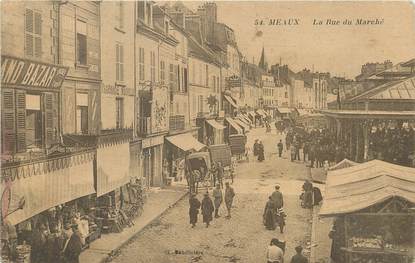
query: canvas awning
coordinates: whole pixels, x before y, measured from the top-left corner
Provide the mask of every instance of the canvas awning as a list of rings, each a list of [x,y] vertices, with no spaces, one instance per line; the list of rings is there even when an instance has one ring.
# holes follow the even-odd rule
[[[221,130],[226,128],[225,126],[212,119],[210,120],[206,120],[207,123],[211,126],[216,129]]]
[[[251,125],[251,121],[249,120],[250,119],[242,115],[238,116],[237,118],[244,123],[249,126]]]
[[[258,109],[256,112],[264,118],[267,117],[267,113],[263,110],[262,109]]]
[[[289,108],[285,108],[281,107],[277,109],[279,110],[278,111],[282,114],[287,114],[291,113],[291,109]]]
[[[226,120],[230,125],[231,126],[236,130],[238,134],[242,134],[243,132],[243,131],[239,125],[234,121],[235,120],[229,117],[227,117]]]
[[[240,120],[238,119],[234,119],[235,122],[242,127],[245,131],[249,131],[250,129],[249,125],[248,125]]]
[[[224,97],[234,108],[238,108],[238,106],[230,96],[224,95]]]
[[[242,114],[241,117],[246,120],[248,124],[251,124],[252,122],[249,117],[248,114]]]
[[[377,160],[373,160],[365,163],[352,166],[347,168],[330,171],[328,173],[326,184],[326,191],[325,200],[319,214],[322,216],[332,216],[349,213],[356,212],[369,207],[393,197],[399,197],[415,204],[415,168],[411,168],[397,165]]]
[[[257,113],[253,111],[251,111],[247,113],[252,116],[254,119],[256,117]]]
[[[177,147],[184,151],[195,150],[195,151],[199,151],[205,147],[207,146],[201,143],[197,140],[190,134],[186,133],[188,134],[183,134],[167,137],[166,138],[168,141]]]

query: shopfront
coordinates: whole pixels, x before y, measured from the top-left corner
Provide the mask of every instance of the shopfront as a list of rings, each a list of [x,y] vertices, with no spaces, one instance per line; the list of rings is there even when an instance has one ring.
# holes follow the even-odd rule
[[[60,90],[62,83],[66,76],[68,68],[52,64],[44,63],[2,55],[2,89],[1,93],[2,101],[2,155],[12,155],[16,153],[24,153],[29,149],[36,151],[36,149],[44,149],[55,143],[58,138],[59,130],[59,102]]]
[[[162,164],[163,160],[162,158],[163,154],[164,134],[159,136],[149,137],[142,140],[142,149],[143,167],[142,165],[143,173],[143,186],[147,188],[152,187],[160,187],[164,185],[162,174]]]

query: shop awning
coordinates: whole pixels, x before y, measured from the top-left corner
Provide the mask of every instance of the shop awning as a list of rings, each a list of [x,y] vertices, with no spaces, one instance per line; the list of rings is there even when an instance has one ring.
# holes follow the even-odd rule
[[[287,114],[291,113],[291,109],[289,108],[279,107],[278,110],[281,114]]]
[[[267,113],[263,110],[262,109],[258,109],[256,112],[264,118],[267,117]]]
[[[8,168],[2,168],[3,172],[15,179],[4,181],[2,177],[1,190],[2,194],[9,192],[7,205],[8,213],[18,208],[19,201],[25,199],[25,206],[5,218],[13,225],[20,223],[48,209],[84,196],[95,193],[94,184],[93,166],[95,154],[93,150],[88,152],[75,153],[67,156],[46,160],[42,162],[36,162]]]
[[[216,121],[212,119],[210,120],[206,120],[207,123],[214,128],[220,130],[225,129],[226,127]]]
[[[192,136],[191,134],[187,133],[188,134],[183,134],[167,137],[166,138],[168,141],[177,147],[184,151],[195,150],[195,151],[199,151],[205,147],[207,146],[201,143]]]
[[[237,118],[244,123],[249,126],[251,125],[251,121],[249,120],[250,119],[242,115],[238,116]]]
[[[234,108],[238,108],[238,106],[230,96],[224,95],[224,97]]]
[[[392,197],[399,197],[415,204],[415,168],[405,167],[377,160],[373,160],[365,163],[352,166],[347,168],[329,171],[327,176],[325,200],[319,214],[323,216],[332,216],[349,213],[356,212],[387,200]]]
[[[110,192],[126,184],[130,181],[129,171],[130,161],[130,146],[128,141],[126,142],[120,143],[109,145],[110,146],[105,145],[98,147],[97,152],[97,197],[101,196]]]
[[[245,131],[245,132],[250,130],[250,129],[249,125],[248,125],[240,120],[241,119],[234,119],[235,122],[242,127]]]
[[[235,120],[229,117],[227,117],[226,120],[232,127],[233,128],[236,130],[238,134],[242,134],[243,132],[243,131],[239,125],[234,121]]]

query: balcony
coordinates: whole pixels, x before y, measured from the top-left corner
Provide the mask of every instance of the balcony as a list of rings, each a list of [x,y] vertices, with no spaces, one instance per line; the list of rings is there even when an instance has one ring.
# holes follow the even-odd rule
[[[183,130],[186,128],[185,123],[185,116],[183,115],[174,115],[169,117],[169,130],[172,131],[176,131]]]

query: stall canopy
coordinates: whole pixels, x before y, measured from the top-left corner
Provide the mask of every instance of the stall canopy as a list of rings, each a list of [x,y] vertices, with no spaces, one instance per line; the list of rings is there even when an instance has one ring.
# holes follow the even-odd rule
[[[257,114],[253,111],[248,112],[249,115],[251,115],[251,117],[255,118]]]
[[[212,119],[210,120],[206,120],[207,123],[214,128],[220,130],[225,129],[226,127],[216,121]]]
[[[241,117],[242,118],[246,120],[248,124],[251,124],[252,122],[247,114],[242,114]]]
[[[281,107],[277,109],[279,110],[278,111],[282,114],[287,114],[291,113],[291,109],[289,108],[285,108]]]
[[[241,128],[234,120],[235,119],[233,119],[229,117],[227,117],[226,120],[232,127],[233,128],[237,131],[238,134],[242,134],[243,132]]]
[[[230,96],[224,95],[224,97],[234,108],[238,108],[237,104],[236,103]]]
[[[242,127],[245,131],[249,131],[250,129],[249,125],[248,125],[240,120],[238,119],[234,119],[235,122]]]
[[[329,170],[335,170],[351,167],[359,164],[359,163],[351,161],[347,159],[345,159],[336,164],[330,167],[329,166]]]
[[[245,117],[241,115],[237,117],[237,118],[248,126],[252,125],[251,124],[251,121]]]
[[[326,191],[325,200],[319,214],[322,216],[332,216],[355,212],[369,207],[393,197],[399,197],[415,204],[415,168],[405,167],[377,160],[373,160],[365,163],[352,166],[347,168],[329,171],[326,183]]]
[[[262,109],[258,109],[256,112],[264,118],[267,117],[267,113],[263,110]]]
[[[190,134],[179,134],[181,135],[169,136],[171,137],[166,137],[167,140],[174,145],[184,151],[195,150],[195,151],[199,151],[205,147],[207,146],[201,143],[197,140]]]

